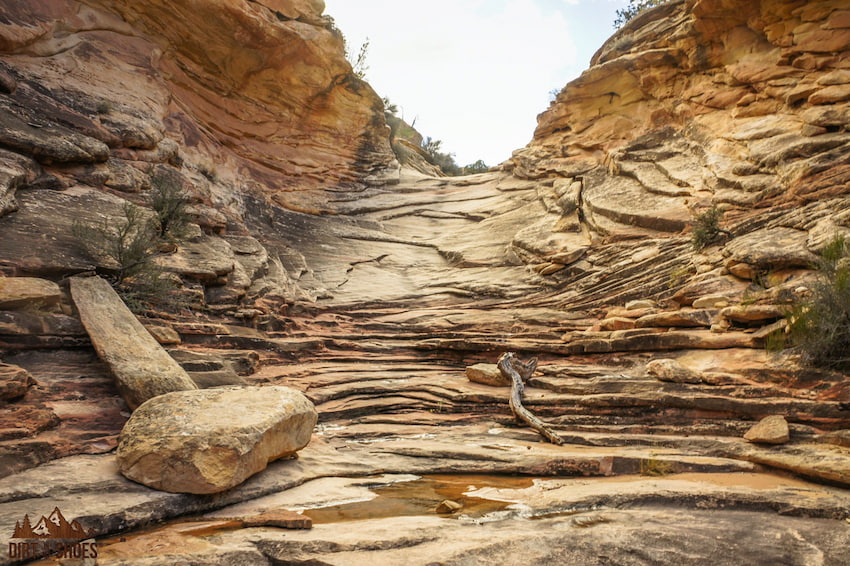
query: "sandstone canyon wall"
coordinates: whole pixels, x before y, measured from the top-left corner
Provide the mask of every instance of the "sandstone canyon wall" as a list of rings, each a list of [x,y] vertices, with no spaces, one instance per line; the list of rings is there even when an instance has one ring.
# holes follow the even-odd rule
[[[366,83],[356,78],[344,56],[343,37],[323,15],[322,1],[75,2],[59,1],[5,3],[0,24],[0,49],[2,53],[2,146],[3,187],[0,191],[0,214],[4,216],[2,261],[7,272],[58,275],[95,267],[71,234],[73,221],[120,223],[125,202],[149,207],[151,179],[163,175],[176,181],[189,198],[196,229],[189,256],[170,258],[168,268],[189,278],[198,291],[215,280],[230,286],[218,293],[226,303],[240,298],[255,281],[258,295],[280,292],[289,285],[277,253],[272,259],[251,235],[245,219],[248,209],[261,210],[274,203],[277,207],[314,212],[331,211],[335,193],[364,188],[363,180],[378,184],[397,181],[398,167],[389,145],[381,100]]]
[[[129,162],[154,163],[180,159],[188,171],[205,170],[233,193],[252,192],[275,198],[286,207],[288,194],[351,183],[395,165],[388,145],[381,101],[367,84],[357,79],[343,55],[343,37],[323,15],[323,2],[89,2],[58,1],[8,4],[4,9],[0,46],[4,54],[4,104],[9,115],[7,129],[23,129],[6,134],[3,146],[21,150],[31,149],[40,162],[53,164],[98,163],[98,171]],[[49,138],[63,135],[78,149],[61,154],[26,146],[26,136]],[[62,129],[47,135],[34,129],[48,124]],[[81,181],[71,176],[66,182]]]
[[[396,166],[378,95],[351,75],[340,41],[315,0],[183,0],[167,2],[40,0],[4,4],[0,16],[0,274],[0,398],[0,532],[11,532],[25,508],[32,518],[61,504],[96,526],[98,538],[184,514],[255,501],[218,512],[231,526],[151,533],[109,543],[112,558],[153,564],[305,561],[329,563],[502,562],[506,546],[522,549],[524,563],[592,563],[604,551],[624,563],[664,563],[687,552],[695,564],[718,564],[734,557],[757,564],[841,563],[847,558],[850,386],[845,373],[802,368],[792,354],[766,354],[763,344],[784,325],[783,310],[817,283],[811,264],[833,234],[850,234],[850,12],[844,0],[672,0],[635,18],[601,47],[584,75],[567,85],[539,120],[534,140],[494,171],[462,178],[431,178]],[[131,411],[96,352],[66,289],[68,276],[107,267],[81,250],[74,222],[121,224],[127,202],[150,208],[153,181],[162,174],[177,180],[190,199],[191,231],[155,258],[181,287],[182,307],[139,317],[197,385],[285,385],[302,391],[318,409],[319,426],[298,460],[276,462],[253,479],[214,498],[162,493],[131,483],[116,473],[114,447]],[[461,474],[461,491],[469,491],[467,474],[517,474],[537,477],[494,498],[528,504],[478,523],[435,516],[398,517],[325,525],[300,533],[248,526],[247,514],[287,505],[357,499],[377,483],[445,473]],[[569,441],[556,447],[516,424],[507,405],[507,391],[463,374],[471,364],[494,362],[505,350],[540,359],[526,392],[529,406]],[[690,245],[695,215],[716,206],[725,211],[718,238],[699,251]],[[785,428],[763,443],[743,439],[757,421],[769,416]],[[809,481],[771,475],[779,469]]]
[[[686,227],[695,213],[714,203],[743,211],[791,204],[800,205],[843,195],[847,185],[847,131],[850,15],[844,2],[683,0],[669,2],[638,15],[601,47],[583,76],[567,85],[547,111],[539,116],[534,138],[527,148],[517,151],[507,167],[523,179],[556,180],[556,196],[568,204],[580,200],[583,216],[595,234],[606,235],[625,230],[675,233]]]

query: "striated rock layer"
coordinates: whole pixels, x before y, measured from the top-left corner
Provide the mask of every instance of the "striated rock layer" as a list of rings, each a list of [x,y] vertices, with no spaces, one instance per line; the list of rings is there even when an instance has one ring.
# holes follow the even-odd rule
[[[224,12],[245,45],[255,45],[254,25],[272,13],[281,30],[313,29],[317,50],[332,33],[310,20],[319,8],[286,3],[200,3],[84,5],[62,4],[38,25],[3,24],[15,53],[4,56],[0,101],[11,109],[1,119],[0,266],[9,277],[31,276],[50,293],[17,298],[0,312],[0,349],[12,394],[0,420],[0,531],[11,532],[20,516],[70,508],[99,538],[184,514],[221,510],[194,526],[183,522],[105,542],[101,555],[120,563],[251,562],[393,563],[414,560],[510,562],[515,547],[539,563],[589,562],[605,553],[611,563],[716,563],[733,557],[756,564],[843,564],[846,553],[850,459],[850,381],[845,373],[803,367],[792,352],[768,353],[763,347],[783,331],[786,308],[818,284],[811,264],[834,234],[850,234],[847,170],[850,51],[848,9],[839,1],[672,0],[635,18],[602,47],[587,72],[567,87],[540,120],[534,141],[496,171],[463,178],[432,178],[404,169],[394,186],[331,157],[294,173],[283,164],[266,184],[267,162],[252,159],[283,126],[256,122],[234,110],[265,84],[272,98],[306,90],[311,69],[298,67],[279,92],[251,70],[251,51],[199,50],[192,30],[211,30]],[[180,281],[181,308],[147,313],[146,324],[196,382],[287,386],[302,392],[317,408],[319,426],[297,460],[282,460],[216,497],[156,492],[119,476],[112,450],[129,412],[105,366],[97,362],[62,279],[80,271],[109,268],[83,253],[74,239],[73,220],[119,222],[128,201],[147,207],[155,173],[175,175],[191,198],[192,231],[155,261]],[[507,403],[508,389],[467,367],[489,368],[505,350],[540,358],[523,402],[568,442],[556,447],[515,422]],[[50,87],[64,71],[69,91],[102,66],[126,81],[121,105],[84,105]],[[244,532],[242,517],[282,509],[313,512],[316,528],[295,535],[261,527]],[[718,235],[697,253],[690,244],[695,215],[715,205],[724,211]],[[784,425],[772,444],[744,438],[764,418]],[[373,492],[405,481],[414,486],[390,502]],[[135,43],[159,46],[153,57],[123,59]],[[289,124],[307,123],[324,136],[308,104]],[[448,499],[465,507],[451,517],[436,515],[436,506]],[[65,51],[51,23],[60,17],[71,32]],[[488,498],[508,505],[478,513],[474,501]],[[91,79],[93,93],[118,91],[116,84]],[[236,130],[257,132],[250,141],[229,146]],[[174,32],[157,22],[178,15]],[[310,176],[327,165],[326,184]]]
[[[0,32],[0,51],[4,54],[4,123],[0,129],[0,146],[32,154],[42,163],[103,163],[90,173],[114,187],[119,168],[135,176],[156,161],[181,161],[212,179],[222,201],[238,199],[238,193],[251,192],[276,198],[281,204],[294,206],[303,199],[318,207],[322,201],[299,194],[317,188],[327,189],[342,183],[353,183],[393,165],[381,100],[367,84],[356,78],[343,55],[343,40],[330,21],[322,16],[323,2],[315,0],[277,0],[257,3],[246,0],[188,0],[184,2],[82,2],[59,0],[29,4],[15,3],[4,7],[4,20]]]
[[[846,129],[850,87],[850,30],[846,3],[839,1],[775,1],[673,0],[637,16],[600,48],[583,76],[567,85],[539,119],[532,143],[515,154],[507,165],[518,177],[552,183],[560,209],[575,208],[596,236],[678,232],[689,224],[692,215],[713,203],[747,209],[829,202],[846,194],[848,133]]]

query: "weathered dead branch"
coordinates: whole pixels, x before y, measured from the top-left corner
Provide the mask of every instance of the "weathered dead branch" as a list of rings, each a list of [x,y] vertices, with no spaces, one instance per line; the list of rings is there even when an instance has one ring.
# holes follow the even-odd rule
[[[537,359],[533,358],[528,362],[521,362],[513,352],[506,352],[498,359],[497,366],[504,376],[511,379],[512,385],[509,404],[514,416],[519,420],[525,423],[538,432],[551,443],[558,445],[564,444],[564,440],[546,424],[523,406],[522,400],[525,384],[532,375],[537,366]]]

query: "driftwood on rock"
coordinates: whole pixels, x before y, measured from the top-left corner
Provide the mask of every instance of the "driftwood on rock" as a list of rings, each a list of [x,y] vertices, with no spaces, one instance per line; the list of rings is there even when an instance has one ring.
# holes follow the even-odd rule
[[[522,400],[525,384],[535,371],[538,359],[534,358],[528,362],[522,362],[518,360],[513,352],[506,352],[498,359],[497,366],[504,376],[512,381],[510,400],[510,408],[517,419],[525,423],[538,432],[551,443],[558,445],[564,444],[564,440],[546,424],[522,405]]]

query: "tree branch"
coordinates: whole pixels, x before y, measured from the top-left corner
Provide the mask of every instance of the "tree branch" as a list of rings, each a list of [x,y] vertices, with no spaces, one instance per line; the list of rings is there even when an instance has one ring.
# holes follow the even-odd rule
[[[522,405],[522,397],[524,390],[524,384],[531,377],[537,366],[537,359],[534,358],[528,362],[522,362],[518,360],[513,352],[507,352],[498,359],[497,366],[504,376],[511,379],[512,385],[509,405],[514,415],[519,420],[527,424],[550,442],[557,445],[562,445],[565,441],[547,425]]]

